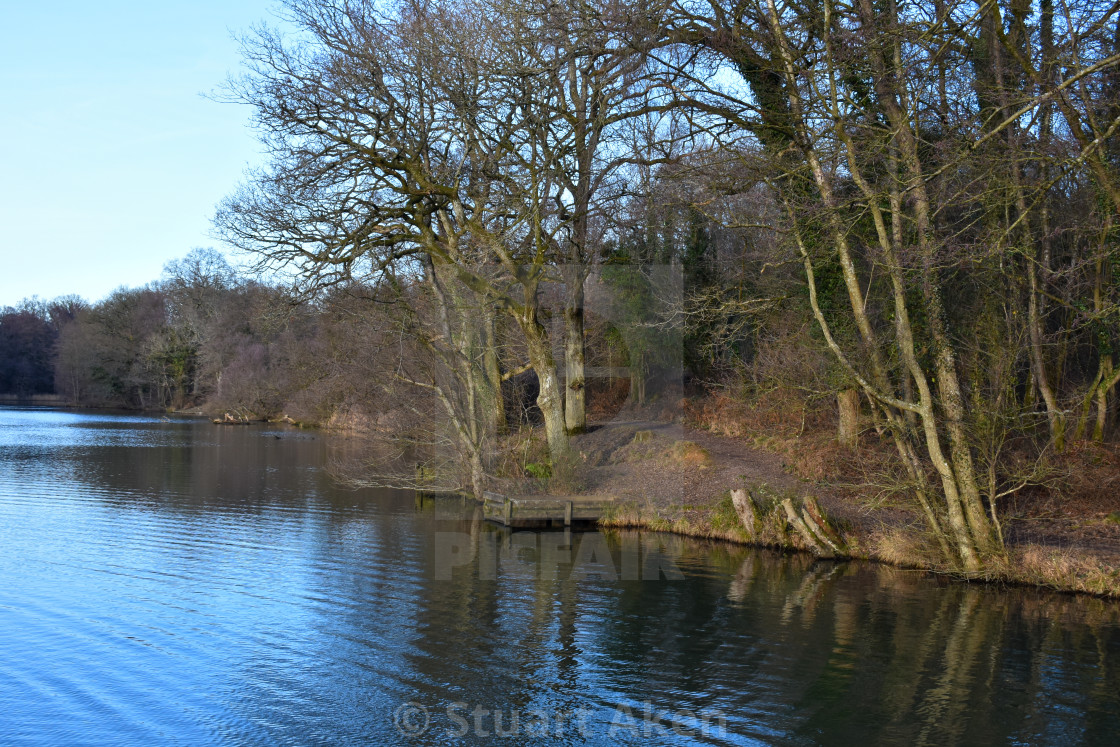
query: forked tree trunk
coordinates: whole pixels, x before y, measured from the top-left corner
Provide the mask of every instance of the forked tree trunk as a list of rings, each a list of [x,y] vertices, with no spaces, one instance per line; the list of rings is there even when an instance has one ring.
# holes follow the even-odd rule
[[[1096,419],[1092,437],[1094,441],[1103,442],[1105,434],[1108,411],[1109,394],[1120,380],[1120,373],[1114,372],[1114,366],[1111,354],[1101,355],[1100,372],[1100,381],[1096,389]]]

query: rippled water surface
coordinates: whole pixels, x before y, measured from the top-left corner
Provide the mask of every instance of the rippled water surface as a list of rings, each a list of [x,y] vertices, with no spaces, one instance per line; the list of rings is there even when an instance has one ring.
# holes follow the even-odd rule
[[[206,421],[0,408],[0,744],[490,744],[498,733],[510,744],[1117,744],[1120,740],[1120,633],[1117,604],[1070,596],[934,582],[922,575],[861,564],[812,563],[807,559],[648,535],[508,533],[482,523],[473,505],[457,500],[420,500],[410,493],[338,489],[323,470],[333,456],[355,447],[319,434],[262,427],[216,427]]]

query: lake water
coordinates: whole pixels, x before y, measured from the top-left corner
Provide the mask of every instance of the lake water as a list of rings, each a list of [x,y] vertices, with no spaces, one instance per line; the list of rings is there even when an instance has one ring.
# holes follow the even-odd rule
[[[636,533],[511,533],[481,522],[474,505],[455,499],[420,499],[408,492],[339,489],[325,471],[330,461],[358,447],[347,439],[272,427],[220,427],[198,420],[0,408],[0,745],[240,744],[250,745],[425,744],[1118,744],[1120,735],[1120,604],[1075,596],[961,584],[869,564],[814,563],[808,558]]]

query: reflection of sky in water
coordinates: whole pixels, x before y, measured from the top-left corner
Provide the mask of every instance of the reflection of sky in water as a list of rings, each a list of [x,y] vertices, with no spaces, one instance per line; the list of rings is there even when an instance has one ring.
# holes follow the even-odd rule
[[[191,427],[198,419],[169,416],[165,417],[149,415],[71,412],[56,410],[18,410],[0,407],[0,446],[8,448],[107,446],[154,447],[184,444],[192,440]]]
[[[653,534],[686,575],[684,583],[540,577],[535,548],[564,535],[513,534],[479,522],[472,504],[399,492],[339,490],[323,473],[332,442],[321,434],[266,427],[220,427],[198,419],[0,410],[0,744],[493,744],[493,736],[454,737],[448,707],[472,722],[472,707],[511,713],[585,714],[586,737],[570,722],[561,734],[505,739],[508,744],[1115,744],[1120,733],[1120,633],[1117,604],[1028,590],[934,583],[920,574],[871,565],[833,564]],[[437,541],[448,532],[495,552],[497,580],[482,577],[481,551],[445,580],[436,579]],[[394,710],[411,700],[430,709],[431,731],[406,739],[393,727]],[[637,535],[572,534],[573,548],[594,540],[619,558]],[[728,732],[706,734],[687,714],[719,714]],[[494,731],[494,715],[486,714],[481,726]]]

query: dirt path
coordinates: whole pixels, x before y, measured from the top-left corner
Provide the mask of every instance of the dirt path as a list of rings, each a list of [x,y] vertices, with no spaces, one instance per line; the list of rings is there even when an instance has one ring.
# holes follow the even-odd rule
[[[593,430],[576,438],[574,445],[586,470],[587,488],[658,505],[703,503],[716,500],[724,492],[747,483],[765,482],[780,490],[807,490],[810,486],[786,472],[780,456],[752,448],[736,439],[725,438],[673,424],[650,421],[626,421],[593,426]],[[704,451],[691,457],[675,458],[672,449],[681,442],[694,444]]]

